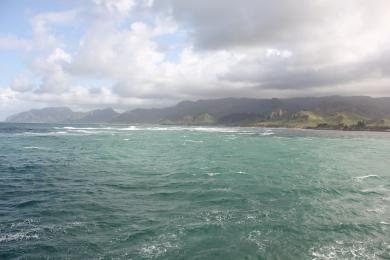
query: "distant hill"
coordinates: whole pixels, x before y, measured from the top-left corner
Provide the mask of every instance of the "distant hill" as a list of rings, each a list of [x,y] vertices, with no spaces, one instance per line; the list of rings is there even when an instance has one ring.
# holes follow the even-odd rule
[[[71,119],[75,114],[72,110],[66,107],[56,107],[52,108],[35,109],[17,114],[11,116],[6,119],[6,122],[12,122],[33,123],[54,123],[63,122]]]
[[[110,108],[85,112],[74,112],[68,108],[48,108],[37,110],[32,110],[11,116],[5,121],[10,122],[45,123],[141,123],[191,125],[217,125],[250,126],[287,127],[341,129],[349,129],[366,128],[385,129],[390,128],[390,98],[376,98],[361,96],[346,97],[340,96],[328,96],[326,97],[307,97],[283,99],[275,99],[230,98],[209,100],[183,101],[174,106],[158,109],[139,109],[118,113]]]
[[[70,122],[77,123],[108,123],[112,121],[112,120],[120,114],[111,108],[107,108],[105,109],[93,110],[82,114],[82,116],[78,118],[73,118]]]
[[[89,111],[90,112],[73,112],[70,108],[64,107],[52,107],[48,108],[40,109],[35,109],[25,112],[24,112],[8,117],[5,122],[31,123],[110,123],[113,119],[119,115],[119,114],[111,108],[102,109]]]

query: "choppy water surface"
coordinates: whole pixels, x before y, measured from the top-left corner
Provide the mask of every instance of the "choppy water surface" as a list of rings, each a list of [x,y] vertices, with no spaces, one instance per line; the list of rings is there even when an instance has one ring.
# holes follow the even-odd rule
[[[390,259],[390,133],[287,130],[282,129],[178,127],[86,125],[52,125],[0,124],[0,258],[108,258],[131,259]]]

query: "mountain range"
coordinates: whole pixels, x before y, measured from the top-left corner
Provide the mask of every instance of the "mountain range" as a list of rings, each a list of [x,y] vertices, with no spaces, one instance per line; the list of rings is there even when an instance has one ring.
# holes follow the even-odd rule
[[[136,109],[119,113],[111,108],[102,109],[85,112],[76,112],[66,107],[55,107],[40,109],[35,109],[8,117],[5,122],[40,123],[135,123],[182,125],[221,125],[244,126],[287,127],[337,129],[356,130],[360,129],[385,130],[390,129],[390,97],[376,98],[361,96],[328,96],[326,97],[305,97],[281,99],[276,98],[268,99],[240,98],[232,98],[191,101],[183,101],[174,106],[164,108]]]

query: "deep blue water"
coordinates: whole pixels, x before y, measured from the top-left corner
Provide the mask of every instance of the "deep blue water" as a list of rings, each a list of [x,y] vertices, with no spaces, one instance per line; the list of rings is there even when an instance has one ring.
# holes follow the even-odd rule
[[[390,133],[293,130],[287,129],[179,127],[141,126],[11,124],[0,124],[0,259],[109,259],[113,258],[122,259],[390,259]]]

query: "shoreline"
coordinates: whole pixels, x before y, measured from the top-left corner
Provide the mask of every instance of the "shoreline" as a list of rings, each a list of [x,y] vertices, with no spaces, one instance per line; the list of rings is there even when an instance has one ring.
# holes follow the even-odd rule
[[[314,127],[316,128],[305,128],[303,129],[316,130],[330,130],[337,131],[354,132],[386,132],[390,133],[390,128],[374,128],[376,127],[370,128],[371,127],[365,128],[328,128]]]
[[[80,123],[42,123],[10,122],[6,122],[2,121],[0,124],[8,125],[15,124],[20,124],[43,125],[105,125],[128,126],[130,125],[135,126],[140,126],[144,125],[155,126],[188,127],[231,127],[254,128],[277,129],[285,129],[308,130],[335,131],[354,132],[379,132],[390,133],[390,127],[382,127],[376,126],[360,127],[362,128],[351,126],[344,126],[312,127],[302,127],[280,126],[274,126],[270,125],[266,126],[258,125],[234,125],[212,124],[196,124],[172,124],[134,123]]]

